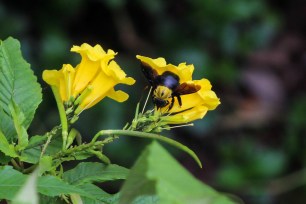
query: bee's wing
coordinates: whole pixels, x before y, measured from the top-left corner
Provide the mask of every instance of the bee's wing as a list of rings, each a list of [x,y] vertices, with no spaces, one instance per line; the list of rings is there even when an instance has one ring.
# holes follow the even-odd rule
[[[143,73],[147,79],[151,86],[155,86],[155,79],[158,75],[157,71],[149,66],[149,65],[143,62],[141,62],[141,69]]]
[[[201,88],[201,86],[200,85],[190,84],[183,82],[185,83],[180,84],[175,90],[175,92],[174,90],[175,95],[182,95],[191,94],[196,92],[200,90]]]

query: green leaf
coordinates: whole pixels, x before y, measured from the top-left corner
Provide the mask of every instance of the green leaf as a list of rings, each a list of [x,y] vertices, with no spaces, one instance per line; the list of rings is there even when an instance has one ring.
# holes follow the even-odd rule
[[[62,194],[66,194],[75,193],[86,197],[90,197],[91,198],[92,196],[76,186],[70,185],[66,183],[58,178],[53,176],[43,176],[38,178],[38,192],[45,195],[50,196],[58,196]]]
[[[15,170],[10,166],[5,166],[0,168],[0,200],[3,199],[8,199],[10,200],[14,198],[14,196],[22,186],[25,182],[27,178],[27,176]]]
[[[67,171],[63,174],[63,179],[69,183],[71,184],[78,185],[86,183],[97,182],[101,182],[108,181],[112,180],[125,179],[129,171],[125,168],[114,164],[107,165],[101,164],[103,163],[91,162],[82,162],[72,169]]]
[[[15,129],[13,121],[10,115],[5,112],[4,111],[1,104],[1,85],[1,76],[0,77],[0,116],[1,120],[0,125],[0,129],[6,138],[10,141],[12,141],[12,138],[17,134]],[[1,75],[1,71],[0,74]]]
[[[25,118],[23,114],[17,104],[12,100],[10,104],[9,103],[9,108],[13,121],[15,129],[17,133],[18,139],[17,151],[25,149],[25,148],[28,144],[28,135],[26,131],[26,129],[23,124],[24,124]]]
[[[113,199],[113,196],[107,193],[98,187],[96,185],[87,183],[88,184],[83,184],[79,186],[78,187],[82,189],[86,192],[91,193],[89,194],[93,195],[93,198],[82,197],[82,200],[84,204],[102,204],[100,203],[106,204],[110,204],[114,203],[112,197]]]
[[[22,126],[26,129],[28,128],[34,116],[36,110],[42,99],[41,88],[39,84],[37,83],[37,79],[30,68],[30,66],[23,58],[20,49],[20,43],[16,40],[11,37],[3,41],[0,41],[0,108],[3,111],[0,111],[0,115],[4,114],[6,117],[1,117],[0,128],[9,141],[16,137],[16,130],[12,126],[13,122],[11,113],[9,109],[9,105],[14,101],[20,109],[20,113],[24,116],[24,120]],[[5,124],[9,124],[9,126],[5,128]]]
[[[2,152],[0,152],[0,163],[4,165],[6,165],[11,161],[11,157],[7,156]]]
[[[115,194],[109,194],[105,192],[98,187],[92,184],[85,184],[78,187],[82,188],[82,189],[87,192],[91,192],[94,197],[95,195],[95,198],[93,199],[82,197],[83,204],[118,204],[120,195],[119,193]],[[138,197],[133,203],[129,203],[132,204],[158,204],[158,198],[155,196],[151,196],[146,195]]]
[[[44,156],[40,159],[39,166],[39,175],[42,175],[44,172],[49,171],[53,168],[52,163],[52,157],[50,156]]]
[[[35,164],[39,162],[41,151],[42,150],[40,146],[38,146],[28,149],[24,149],[26,150],[22,151],[21,155],[20,160],[28,163]]]
[[[41,204],[67,204],[62,198],[58,197],[53,197],[47,196],[40,194],[39,198],[40,198],[39,200]]]
[[[15,197],[12,202],[12,204],[39,204],[38,199],[37,184],[36,186],[38,174],[38,170],[36,170],[30,175],[26,182]]]
[[[46,142],[47,138],[47,136],[45,135],[36,135],[31,137],[30,137],[28,146],[25,148],[27,149],[38,146],[42,145]]]
[[[84,191],[79,187],[68,184],[56,177],[52,176],[42,176],[38,177],[37,186],[37,191],[42,194],[48,196],[58,196],[62,194],[68,194],[73,193],[78,194],[82,196],[90,198],[95,198],[92,195]],[[0,200],[5,199],[12,200],[19,190],[21,188],[22,188],[26,180],[29,176],[21,173],[15,170],[10,166],[5,166],[0,169]]]
[[[25,150],[21,152],[23,153],[20,155],[23,157],[19,158],[23,161],[34,164],[38,163],[40,158],[41,151],[46,140],[47,140],[47,136],[45,135],[43,136],[35,136],[30,138],[29,143]],[[46,150],[45,154],[48,155],[53,155],[60,151],[62,148],[62,137],[58,135],[54,135],[52,139]]]
[[[14,146],[8,142],[6,138],[1,131],[0,129],[0,151],[4,153],[7,156],[9,156],[14,158],[18,156],[14,149]]]
[[[157,198],[155,197],[157,203],[162,204],[174,203],[179,204],[194,204],[198,203],[205,204],[234,204],[231,200],[195,178],[186,170],[167,152],[156,142],[154,142],[147,147],[131,170],[129,175],[121,190],[121,195],[119,204],[132,203],[136,200],[140,201],[142,196],[157,196]]]

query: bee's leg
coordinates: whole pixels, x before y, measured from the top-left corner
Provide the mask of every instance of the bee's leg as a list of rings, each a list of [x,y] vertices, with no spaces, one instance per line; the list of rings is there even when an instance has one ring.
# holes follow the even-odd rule
[[[180,95],[177,96],[178,101],[180,108],[182,105],[182,101]]]
[[[168,109],[169,112],[173,107],[175,99],[173,95],[172,98],[169,108]]]

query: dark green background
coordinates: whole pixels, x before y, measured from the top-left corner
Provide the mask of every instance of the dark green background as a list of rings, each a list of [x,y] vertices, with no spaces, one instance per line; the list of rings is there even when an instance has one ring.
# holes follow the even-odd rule
[[[21,41],[24,56],[31,65],[42,85],[44,98],[30,130],[30,134],[42,134],[59,123],[55,102],[50,89],[41,79],[43,69],[59,69],[65,63],[77,64],[80,59],[78,55],[69,51],[72,45],[79,45],[86,42],[92,45],[100,44],[106,49],[112,49],[118,53],[116,60],[126,72],[137,80],[136,86],[118,86],[130,94],[130,99],[122,104],[106,99],[91,109],[83,113],[76,125],[84,137],[88,139],[101,129],[119,129],[132,119],[136,104],[146,92],[142,90],[147,84],[140,70],[135,55],[139,54],[151,57],[165,57],[169,63],[177,64],[183,62],[195,65],[194,79],[208,78],[213,85],[213,89],[221,99],[222,104],[213,112],[209,112],[204,119],[195,123],[195,127],[176,129],[163,133],[187,145],[197,153],[204,165],[204,169],[199,169],[195,162],[186,154],[166,146],[195,176],[217,189],[238,195],[247,203],[261,204],[280,203],[306,203],[305,182],[306,142],[305,138],[306,106],[305,82],[306,62],[305,39],[306,5],[305,1],[247,0],[145,0],[71,0],[17,1],[0,1],[0,39],[12,36]],[[143,139],[122,138],[105,149],[113,162],[127,167],[131,166],[147,142]]]

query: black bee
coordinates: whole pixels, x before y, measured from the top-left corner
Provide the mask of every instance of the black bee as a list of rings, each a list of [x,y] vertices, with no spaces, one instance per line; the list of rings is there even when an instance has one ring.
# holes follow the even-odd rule
[[[160,75],[159,76],[156,70],[152,68],[147,64],[143,62],[142,61],[141,66],[142,71],[150,84],[153,88],[153,95],[152,93],[153,102],[156,106],[158,109],[166,106],[169,104],[169,100],[171,97],[171,102],[168,111],[171,110],[174,104],[175,98],[176,97],[180,106],[182,105],[182,101],[180,96],[183,95],[195,93],[201,89],[201,86],[199,85],[184,83],[180,84],[180,77],[175,74],[169,71],[165,71]]]

